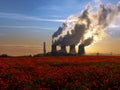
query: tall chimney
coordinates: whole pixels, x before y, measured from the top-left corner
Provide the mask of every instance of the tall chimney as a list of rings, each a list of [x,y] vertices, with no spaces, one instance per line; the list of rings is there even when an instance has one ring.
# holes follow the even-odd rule
[[[75,45],[70,45],[70,52],[68,53],[72,54],[76,54],[75,47]]]
[[[46,44],[47,43],[43,42],[43,54],[46,54]]]
[[[79,54],[80,55],[84,55],[85,53],[84,44],[83,44],[79,45],[78,55]]]
[[[62,45],[61,48],[61,52],[66,54],[67,53],[66,49],[66,45]]]

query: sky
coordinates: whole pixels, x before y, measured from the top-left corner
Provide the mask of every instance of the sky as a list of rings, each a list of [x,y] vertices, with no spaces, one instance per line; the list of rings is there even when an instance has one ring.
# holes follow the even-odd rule
[[[50,52],[51,50],[52,35],[65,20],[68,16],[73,15],[78,15],[84,9],[87,4],[91,4],[94,7],[96,7],[97,3],[101,2],[104,4],[110,3],[115,4],[119,2],[120,0],[72,0],[0,0],[0,54],[17,55],[30,55],[41,53],[43,52],[43,43],[45,40],[46,44],[47,52]],[[106,37],[93,45],[86,47],[86,53],[94,53],[98,52],[103,53],[109,53],[114,52],[112,53],[120,54],[120,46],[119,48],[120,42],[120,20],[118,19],[115,24],[110,26],[106,32],[107,33]]]

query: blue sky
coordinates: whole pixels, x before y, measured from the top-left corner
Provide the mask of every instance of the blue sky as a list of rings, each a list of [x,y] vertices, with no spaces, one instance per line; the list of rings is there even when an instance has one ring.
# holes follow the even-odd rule
[[[2,49],[2,50],[0,53],[6,53],[10,54],[10,52],[14,52],[12,53],[18,55],[22,55],[21,53],[26,54],[30,54],[42,52],[42,42],[45,41],[48,43],[47,51],[50,51],[51,41],[51,37],[52,35],[67,17],[71,15],[76,15],[80,13],[85,7],[86,5],[90,3],[93,6],[97,5],[95,3],[95,2],[99,2],[101,0],[0,0],[0,45]],[[120,0],[102,0],[102,3],[106,4],[107,3],[116,3]],[[17,53],[14,51],[19,50],[20,50],[20,53],[18,51]],[[119,37],[119,34],[116,35]],[[28,47],[27,49],[26,51],[26,47]],[[17,47],[20,46],[22,46],[21,47]]]

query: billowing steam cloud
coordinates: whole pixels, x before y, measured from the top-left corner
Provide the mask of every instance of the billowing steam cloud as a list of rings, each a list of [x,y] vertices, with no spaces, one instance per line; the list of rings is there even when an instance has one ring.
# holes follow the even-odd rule
[[[56,45],[74,45],[85,44],[83,45],[87,46],[97,41],[102,38],[107,27],[115,21],[116,17],[120,15],[120,1],[118,4],[114,5],[110,4],[104,5],[99,5],[99,6],[96,11],[89,5],[81,14],[82,15],[76,16],[71,16],[67,18],[67,19],[63,25],[59,27],[59,29],[54,33],[52,37],[53,39],[53,44]]]

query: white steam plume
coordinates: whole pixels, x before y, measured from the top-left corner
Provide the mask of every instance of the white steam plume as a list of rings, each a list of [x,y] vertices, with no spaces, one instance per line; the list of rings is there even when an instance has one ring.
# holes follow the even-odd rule
[[[54,33],[52,37],[53,39],[53,44],[56,45],[75,45],[84,44],[86,46],[90,45],[95,42],[103,38],[101,37],[104,37],[105,31],[108,26],[113,23],[114,23],[115,20],[117,16],[120,16],[120,1],[119,3],[115,5],[111,4],[104,5],[100,4],[96,11],[93,11],[92,7],[90,5],[88,6],[87,7],[79,16],[69,16],[65,22],[64,22],[62,26],[60,26],[58,30]]]

